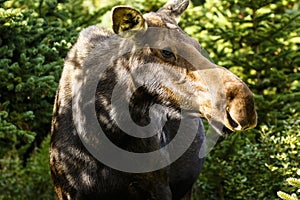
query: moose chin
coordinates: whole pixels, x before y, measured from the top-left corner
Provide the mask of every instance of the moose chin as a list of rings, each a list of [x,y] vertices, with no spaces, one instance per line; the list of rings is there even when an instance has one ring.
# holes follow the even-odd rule
[[[196,40],[191,38],[181,30],[178,24],[180,17],[189,5],[189,0],[171,0],[156,12],[147,13],[143,15],[136,9],[125,6],[115,7],[112,12],[113,32],[99,26],[91,26],[81,31],[77,41],[66,57],[55,101],[51,133],[50,158],[51,173],[57,195],[60,200],[80,199],[127,200],[169,200],[190,199],[192,186],[199,176],[205,158],[198,155],[205,149],[205,133],[201,119],[205,119],[222,135],[228,135],[236,131],[242,131],[256,126],[257,117],[252,93],[245,83],[224,67],[218,66],[205,57],[202,48]],[[114,153],[113,149],[107,147],[105,142],[107,138],[119,150],[126,153]],[[117,158],[115,166],[99,158],[100,154],[112,159]],[[148,158],[147,155],[158,151],[159,157]],[[142,161],[133,159],[126,155],[132,155],[145,159]],[[130,168],[123,170],[117,164],[124,163]],[[179,156],[173,156],[173,152],[184,150]],[[100,132],[104,133],[106,139],[98,139]],[[95,151],[91,152],[87,144],[92,144]],[[96,118],[97,127],[90,119]],[[137,171],[129,169],[148,169]]]

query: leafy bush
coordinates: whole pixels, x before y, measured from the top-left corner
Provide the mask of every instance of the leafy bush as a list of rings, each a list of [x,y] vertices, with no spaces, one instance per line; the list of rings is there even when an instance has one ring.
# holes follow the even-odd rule
[[[30,199],[41,200],[48,199],[46,200],[56,199],[54,193],[52,182],[50,178],[50,170],[48,162],[49,158],[49,147],[50,137],[46,137],[42,144],[40,148],[35,148],[32,154],[27,163],[26,168],[22,167],[22,161],[19,157],[17,150],[13,149],[8,152],[1,160],[1,172],[2,176],[0,180],[0,189],[1,187],[0,199]]]
[[[300,74],[299,29],[300,18],[299,5],[295,0],[281,1],[212,1],[205,2],[204,7],[195,7],[186,13],[187,20],[182,23],[188,33],[197,37],[200,42],[208,51],[215,62],[220,65],[227,67],[244,80],[255,94],[256,103],[258,114],[258,125],[256,129],[234,135],[219,142],[209,155],[195,190],[194,199],[273,199],[277,197],[276,192],[281,188],[286,188],[281,181],[295,172],[300,161],[299,153],[300,127],[299,105],[300,99]]]
[[[256,141],[253,131],[247,131],[243,133],[233,135],[228,138],[224,139],[217,144],[209,155],[205,164],[204,168],[195,188],[195,199],[258,199],[275,199],[277,191],[281,189],[291,191],[282,181],[296,172],[299,167],[300,160],[298,152],[300,151],[299,139],[300,137],[299,129],[300,119],[296,124],[293,118],[285,123],[290,125],[283,131],[275,133],[270,129],[266,135],[261,137],[260,141]]]
[[[16,146],[20,154],[24,154],[30,143],[34,141],[37,132],[44,136],[48,133],[49,129],[44,127],[49,126],[53,101],[59,75],[63,60],[61,56],[66,54],[69,44],[65,41],[58,39],[62,34],[66,34],[66,30],[57,28],[49,27],[44,19],[38,18],[37,13],[30,11],[22,11],[19,9],[2,9],[1,16],[1,50],[0,48],[1,58],[0,62],[1,68],[0,72],[1,76],[0,84],[1,92],[0,101],[1,105],[0,109],[2,114],[1,121],[1,140],[2,146],[9,148],[12,146]],[[7,149],[1,148],[1,157],[5,155]]]
[[[7,1],[0,5],[0,121],[0,170],[1,174],[0,185],[1,190],[0,199],[50,199],[53,194],[53,188],[50,181],[48,162],[49,141],[44,138],[49,134],[54,98],[63,64],[63,60],[76,38],[83,25],[87,26],[97,20],[97,16],[102,14],[111,9],[111,6],[101,9],[93,14],[89,14],[87,8],[83,6],[81,0],[73,1],[69,3],[59,3],[55,0],[39,1]],[[38,146],[41,150],[35,150]],[[43,141],[48,142],[41,145]]]
[[[16,8],[0,8],[0,36],[0,41],[1,45],[0,50],[0,87],[1,91],[0,98],[0,142],[1,146],[0,155],[0,169],[2,176],[0,181],[1,189],[0,199],[36,199],[39,197],[49,199],[49,192],[53,191],[50,180],[48,162],[48,148],[44,147],[43,153],[36,155],[31,153],[37,144],[39,146],[49,132],[51,119],[53,101],[64,57],[71,45],[67,40],[61,40],[70,34],[65,28],[61,27],[61,21],[51,22],[39,17],[37,13],[32,10],[23,10]],[[36,165],[32,165],[33,159],[43,159]],[[39,187],[44,187],[44,189],[39,189]]]
[[[297,192],[299,195],[300,191],[300,179],[298,178],[289,178],[286,180],[288,184],[295,187],[295,190],[298,190],[294,193],[293,193],[290,195],[286,193],[281,191],[277,192],[277,194],[281,199],[288,200],[297,200],[299,199],[297,195]],[[300,168],[297,172],[298,175],[300,175]]]

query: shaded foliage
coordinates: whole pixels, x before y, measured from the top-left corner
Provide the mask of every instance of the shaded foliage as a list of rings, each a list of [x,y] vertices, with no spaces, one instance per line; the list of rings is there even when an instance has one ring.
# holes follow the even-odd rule
[[[112,6],[101,9],[91,15],[81,0],[66,3],[55,1],[25,1],[6,1],[1,5],[0,12],[0,122],[0,169],[2,176],[0,183],[1,188],[0,199],[38,199],[51,199],[43,197],[51,192],[53,197],[53,188],[50,181],[48,162],[48,153],[49,143],[40,146],[42,142],[49,133],[54,99],[58,82],[63,64],[63,60],[72,45],[75,41],[81,28],[102,20],[97,18],[110,9]],[[36,147],[41,147],[41,153],[34,153]],[[32,165],[33,160],[38,166]],[[40,161],[42,155],[44,159]]]

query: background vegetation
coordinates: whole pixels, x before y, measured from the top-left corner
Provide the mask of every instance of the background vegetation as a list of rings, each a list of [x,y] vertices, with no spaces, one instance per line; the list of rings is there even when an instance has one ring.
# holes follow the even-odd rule
[[[300,63],[300,3],[295,0],[229,0],[225,1],[209,0],[194,0],[181,22],[181,27],[204,46],[215,63],[227,67],[243,79],[254,93],[259,117],[259,122],[257,128],[225,138],[221,138],[208,157],[201,175],[194,188],[193,199],[223,200],[246,199],[279,199],[277,193],[280,189],[292,197],[299,196],[299,187],[290,187],[285,180],[290,177],[299,178],[300,148]],[[12,0],[10,1],[0,1],[0,150],[0,199],[56,199],[51,181],[48,163],[49,136],[53,101],[63,64],[64,57],[75,41],[80,30],[92,24],[100,24],[110,28],[110,10],[114,5],[125,4],[133,6],[144,13],[158,9],[166,1],[158,0],[126,0],[120,1],[98,0]]]

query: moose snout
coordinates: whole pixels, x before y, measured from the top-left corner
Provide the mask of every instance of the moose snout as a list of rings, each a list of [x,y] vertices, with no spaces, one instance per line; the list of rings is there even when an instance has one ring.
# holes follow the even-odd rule
[[[255,109],[254,98],[253,94],[246,84],[230,72],[227,73],[230,73],[226,80],[225,80],[226,100],[227,105],[226,108],[225,118],[224,122],[227,128],[233,131],[240,131],[255,127],[257,123],[257,114]]]
[[[240,131],[248,129],[253,128],[256,126],[257,122],[257,116],[255,110],[250,108],[253,107],[254,104],[249,103],[242,108],[238,108],[237,106],[228,106],[226,109],[225,119],[225,123],[228,128],[233,131]],[[245,102],[249,102],[249,100],[244,99]],[[243,99],[241,100],[237,100],[239,101],[243,101]],[[232,103],[233,102],[229,103],[232,104]]]
[[[195,106],[190,106],[195,109],[199,108],[200,115],[208,120],[209,122],[220,134],[225,135],[231,134],[232,132],[245,130],[256,127],[257,121],[257,114],[255,109],[254,96],[253,94],[246,84],[234,74],[225,68],[208,62],[206,62],[207,69],[190,72],[191,80],[198,80],[197,84],[194,88],[198,91],[196,97]],[[188,86],[186,90],[190,89]],[[209,87],[205,86],[209,85]]]

